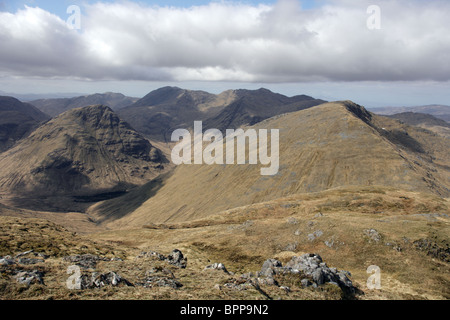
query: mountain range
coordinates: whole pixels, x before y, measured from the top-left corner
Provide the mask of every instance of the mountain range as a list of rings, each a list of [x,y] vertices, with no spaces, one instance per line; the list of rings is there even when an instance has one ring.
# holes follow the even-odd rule
[[[450,278],[449,252],[450,144],[447,122],[435,116],[414,111],[384,115],[372,112],[352,101],[328,102],[305,95],[289,97],[266,90],[228,90],[218,94],[164,86],[137,100],[117,94],[100,94],[76,98],[25,103],[11,97],[0,97],[0,296],[12,299],[105,299],[114,298],[137,299],[324,299],[448,299]],[[176,129],[193,129],[194,121],[203,121],[203,129],[241,129],[245,132],[279,132],[268,140],[278,142],[279,168],[274,175],[263,176],[260,169],[266,164],[206,164],[174,164],[171,160],[171,133]],[[106,288],[81,288],[75,292],[65,288],[68,265],[90,263],[79,279],[90,279]],[[314,274],[287,271],[285,267],[303,259],[318,261]],[[368,266],[378,266],[382,272],[382,290],[368,290]],[[332,270],[349,270],[340,272],[351,284],[352,292],[343,292],[341,286],[327,278]],[[253,150],[261,157],[264,143],[246,145],[246,161]],[[426,110],[445,114],[446,108],[441,106]],[[18,282],[22,274],[30,280],[29,286]],[[33,284],[33,275],[43,280]]]
[[[275,176],[267,177],[260,175],[260,165],[180,165],[172,172],[125,196],[94,206],[90,213],[98,217],[99,221],[109,221],[113,227],[125,227],[155,222],[161,223],[190,221],[206,217],[212,213],[301,193],[313,193],[335,188],[353,186],[387,186],[410,191],[429,192],[444,197],[450,197],[450,141],[429,131],[402,124],[395,120],[373,114],[362,107],[349,101],[326,104],[275,117],[256,124],[252,128],[280,129],[280,170]],[[146,199],[140,193],[149,194],[149,190],[158,190]],[[169,194],[171,201],[167,202]]]
[[[251,125],[268,118],[280,114],[304,109],[323,103],[324,101],[303,95],[299,96],[289,97],[272,92],[266,89],[252,90],[228,90],[216,95],[201,91],[186,90],[176,87],[164,87],[153,91],[130,106],[119,110],[118,114],[140,132],[152,140],[170,143],[172,131],[179,128],[192,128],[194,120],[203,121],[205,129],[214,128],[221,130],[226,128],[233,129],[245,125]]]

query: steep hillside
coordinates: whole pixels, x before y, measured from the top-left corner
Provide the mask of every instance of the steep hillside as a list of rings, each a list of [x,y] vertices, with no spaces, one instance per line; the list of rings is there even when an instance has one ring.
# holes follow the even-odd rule
[[[194,121],[204,121],[204,128],[236,128],[241,126],[255,123],[275,115],[299,110],[325,102],[306,96],[287,97],[283,95],[274,93],[266,89],[252,90],[229,90],[216,95],[201,91],[186,90],[175,87],[164,87],[150,93],[129,107],[120,110],[118,114],[140,132],[155,141],[169,142],[172,132],[179,128],[191,128]]]
[[[352,102],[338,102],[325,104],[297,112],[272,118],[257,124],[253,128],[279,129],[280,168],[275,176],[261,176],[260,171],[261,165],[179,165],[172,174],[157,182],[152,182],[150,197],[145,201],[137,195],[129,201],[123,201],[119,198],[93,207],[90,212],[102,221],[106,216],[113,227],[125,227],[153,223],[189,221],[205,217],[220,211],[300,193],[320,191],[345,186],[387,186],[407,190],[434,193],[445,197],[449,196],[450,181],[449,177],[450,145],[449,140],[435,135],[428,131],[404,125],[395,120],[374,115]],[[113,208],[116,213],[111,217]],[[150,190],[147,185],[144,190]]]
[[[27,103],[23,103],[12,97],[0,96],[0,153],[10,148],[19,140],[26,137],[29,134],[42,122],[48,120],[50,117],[42,112],[32,105]]]
[[[137,98],[128,97],[119,93],[107,92],[109,93],[98,94],[100,93],[70,98],[41,99],[30,101],[30,103],[45,113],[53,117],[71,109],[94,105],[105,105],[114,110],[118,110],[132,104],[138,100]]]
[[[154,177],[161,171],[162,165],[166,161],[159,150],[155,148],[115,114],[110,108],[100,105],[70,110],[51,120],[38,128],[27,138],[23,140],[13,148],[0,155],[0,189],[2,193],[13,194],[24,197],[31,197],[63,195],[86,195],[125,190],[131,186],[140,185]]]

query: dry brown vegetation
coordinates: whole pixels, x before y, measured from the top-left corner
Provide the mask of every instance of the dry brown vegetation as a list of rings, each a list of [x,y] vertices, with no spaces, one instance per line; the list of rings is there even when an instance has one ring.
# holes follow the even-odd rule
[[[233,209],[197,221],[168,224],[155,224],[132,229],[100,231],[86,235],[77,235],[57,225],[41,220],[3,217],[1,221],[1,255],[14,254],[30,249],[54,255],[38,267],[45,271],[45,285],[33,285],[28,288],[8,280],[8,272],[2,271],[2,298],[24,299],[267,299],[258,290],[251,288],[240,291],[224,287],[225,283],[239,281],[239,274],[258,271],[266,259],[275,258],[285,263],[293,256],[308,252],[319,253],[328,265],[351,272],[353,282],[361,292],[356,299],[449,299],[449,217],[448,202],[444,199],[428,194],[378,187],[361,188],[340,188],[317,193],[303,194]],[[169,288],[111,287],[73,291],[65,287],[67,263],[60,258],[65,255],[91,253],[107,257],[120,257],[125,261],[101,261],[95,271],[101,272],[114,271],[131,282],[137,282],[152,268],[169,269],[183,286],[177,290]],[[291,288],[289,293],[275,286],[260,286],[264,293],[275,299],[342,299],[342,293],[333,286],[328,285],[315,289],[301,287],[296,279],[285,277],[278,282]],[[187,269],[179,269],[155,258],[136,259],[142,251],[156,251],[166,255],[175,248],[180,249],[188,260]],[[369,290],[366,285],[368,275],[366,270],[369,265],[378,265],[381,269],[382,290]],[[220,261],[235,275],[229,275],[217,270],[204,270],[205,266]],[[364,231],[368,229],[375,229],[380,235],[380,241],[373,241]],[[435,247],[420,247],[420,241],[426,239]],[[318,230],[323,232],[312,241],[308,236]]]

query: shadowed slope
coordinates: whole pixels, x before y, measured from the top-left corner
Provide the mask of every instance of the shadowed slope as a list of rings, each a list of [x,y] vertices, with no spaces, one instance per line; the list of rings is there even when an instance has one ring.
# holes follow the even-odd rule
[[[12,97],[0,96],[0,153],[10,148],[18,141],[28,136],[33,130],[37,128],[40,123],[49,119],[50,117],[39,110],[30,104],[20,102],[20,101]]]

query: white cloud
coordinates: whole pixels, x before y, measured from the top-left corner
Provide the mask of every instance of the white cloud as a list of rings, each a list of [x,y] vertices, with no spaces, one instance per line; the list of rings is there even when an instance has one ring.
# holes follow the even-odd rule
[[[273,82],[330,80],[343,81],[450,80],[450,21],[448,17],[450,5],[449,1],[376,1],[381,9],[381,30],[370,30],[366,27],[367,7],[374,1],[331,1],[327,5],[311,10],[303,10],[297,0],[283,0],[272,6],[262,5],[257,6],[225,2],[187,8],[163,7],[150,7],[133,3],[99,3],[84,7],[80,32],[70,30],[62,19],[38,8],[27,7],[13,14],[0,11],[0,75],[73,78],[100,80],[104,79],[131,80],[196,80]]]

